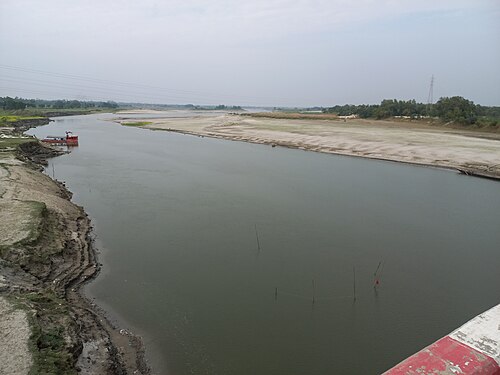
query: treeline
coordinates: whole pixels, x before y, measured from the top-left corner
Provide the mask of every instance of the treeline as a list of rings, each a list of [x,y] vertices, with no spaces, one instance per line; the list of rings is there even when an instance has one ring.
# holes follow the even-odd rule
[[[340,116],[356,115],[362,118],[367,118],[384,119],[392,117],[403,117],[412,119],[425,118],[438,118],[447,122],[453,122],[466,125],[476,124],[490,126],[496,126],[500,124],[500,107],[492,107],[476,105],[471,101],[459,96],[441,98],[434,104],[428,104],[418,103],[414,100],[407,101],[394,99],[388,99],[384,100],[378,105],[339,105],[323,109],[323,113],[334,113]]]
[[[197,110],[232,110],[236,111],[238,110],[242,110],[242,106],[227,106],[222,104],[218,105],[210,106],[212,105],[204,105],[202,106],[190,104],[186,104],[184,107],[188,109]]]
[[[30,108],[49,109],[87,109],[98,108],[111,109],[118,108],[119,104],[113,101],[108,101],[104,102],[100,101],[59,100],[28,99],[16,97],[14,98],[6,96],[7,97],[0,97],[0,107],[4,110],[21,110]],[[203,106],[191,104],[177,105],[152,104],[150,105],[142,103],[121,103],[120,106],[127,107],[135,106],[140,107],[163,108],[189,109],[200,110],[229,110],[238,111],[242,110],[242,106],[230,106],[222,104],[218,105],[203,105]]]
[[[445,122],[451,122],[465,125],[492,126],[500,126],[500,107],[476,105],[471,101],[459,96],[441,98],[434,104],[418,103],[414,100],[385,99],[378,105],[338,105],[328,108],[316,107],[310,108],[306,110],[335,114],[342,116],[356,115],[362,118],[384,119],[394,117],[402,117],[411,119],[428,118],[437,118]],[[116,102],[112,101],[47,100],[39,99],[26,99],[17,97],[13,98],[7,96],[0,98],[0,107],[4,110],[21,110],[30,108],[49,109],[115,109],[119,106]],[[242,110],[241,106],[228,106],[224,105],[210,106],[198,106],[191,104],[181,106],[188,109],[209,110]]]
[[[30,108],[40,108],[63,109],[95,108],[117,108],[118,106],[117,102],[109,101],[104,102],[96,101],[63,100],[53,100],[31,99],[18,98],[18,97],[13,98],[6,96],[8,97],[0,97],[0,107],[5,110],[20,110]]]

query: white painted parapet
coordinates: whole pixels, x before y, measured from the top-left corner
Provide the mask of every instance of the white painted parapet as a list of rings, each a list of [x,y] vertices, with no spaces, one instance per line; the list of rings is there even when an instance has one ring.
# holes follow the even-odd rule
[[[387,375],[414,375],[431,374],[450,375],[454,374],[495,375],[500,375],[500,304],[474,318],[450,334],[430,345],[397,365],[383,374]]]

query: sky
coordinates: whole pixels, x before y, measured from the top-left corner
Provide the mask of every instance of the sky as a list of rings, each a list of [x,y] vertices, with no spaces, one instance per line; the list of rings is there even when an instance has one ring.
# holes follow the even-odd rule
[[[213,104],[267,106],[332,106],[338,104],[375,104],[385,99],[428,101],[431,79],[434,75],[433,102],[440,97],[459,95],[483,105],[500,105],[500,0],[257,0],[247,1],[213,0],[71,0],[0,0],[0,96],[51,99],[106,100],[171,104]]]

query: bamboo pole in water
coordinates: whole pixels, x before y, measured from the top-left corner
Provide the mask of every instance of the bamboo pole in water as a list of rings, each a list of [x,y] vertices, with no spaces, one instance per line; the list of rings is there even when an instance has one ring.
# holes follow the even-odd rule
[[[312,302],[314,305],[315,301],[315,282],[313,278],[312,283],[313,293],[312,298]]]
[[[383,270],[384,265],[382,261],[380,261],[376,270],[374,274],[374,288],[376,288],[379,286],[380,282],[380,276]],[[380,273],[379,271],[380,269]]]
[[[261,249],[260,244],[258,233],[256,223],[255,226],[255,231],[257,243],[258,251],[260,252]]]
[[[356,279],[355,266],[353,266],[353,300],[356,301]]]

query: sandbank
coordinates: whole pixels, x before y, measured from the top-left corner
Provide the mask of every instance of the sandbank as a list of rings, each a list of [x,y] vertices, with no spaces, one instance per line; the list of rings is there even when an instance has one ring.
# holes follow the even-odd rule
[[[454,169],[464,173],[500,179],[500,134],[481,132],[464,129],[456,129],[414,122],[353,119],[344,120],[324,119],[285,119],[249,116],[240,114],[220,113],[201,116],[186,112],[181,116],[143,119],[148,122],[143,128],[178,132],[188,134],[295,148],[319,152],[353,156]],[[123,124],[132,120],[125,116],[115,120]],[[142,121],[135,116],[133,121]]]

